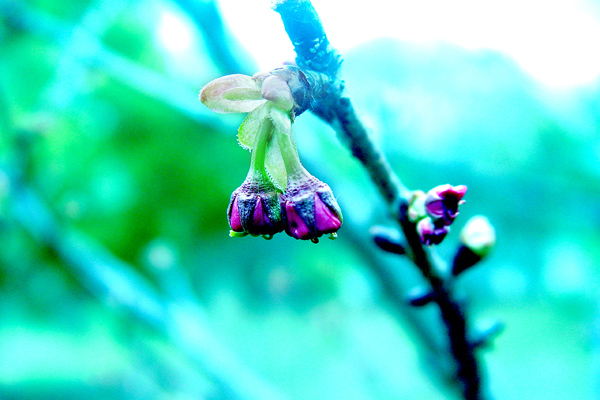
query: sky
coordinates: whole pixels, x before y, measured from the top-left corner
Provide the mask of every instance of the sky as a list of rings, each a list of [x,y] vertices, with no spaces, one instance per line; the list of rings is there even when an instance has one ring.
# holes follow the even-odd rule
[[[391,37],[414,42],[446,42],[470,49],[494,49],[509,55],[528,73],[543,84],[552,87],[572,87],[588,84],[600,78],[600,4],[590,0],[457,0],[450,2],[443,0],[373,0],[365,1],[313,0],[313,4],[320,16],[332,45],[343,52],[357,45],[379,37]],[[242,43],[255,58],[261,70],[269,70],[294,57],[293,49],[284,31],[279,15],[272,10],[270,0],[220,0],[219,4],[226,21]],[[177,47],[181,51],[185,51],[185,27],[173,12],[166,10],[161,21],[161,36],[165,45]]]

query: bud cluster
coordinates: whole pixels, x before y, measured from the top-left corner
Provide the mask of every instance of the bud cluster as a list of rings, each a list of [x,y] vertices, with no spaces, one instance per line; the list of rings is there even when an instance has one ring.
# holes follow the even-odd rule
[[[416,223],[416,228],[422,243],[428,246],[441,243],[450,230],[450,226],[459,214],[458,207],[465,202],[463,198],[468,188],[464,185],[453,186],[446,184],[437,186],[425,193],[421,191],[416,191],[410,201],[408,213],[409,218]]]
[[[288,235],[297,239],[310,240],[316,243],[323,234],[330,234],[333,239],[342,223],[342,216],[341,211],[329,186],[315,178],[312,176],[289,183],[287,192],[282,192],[273,186],[264,188],[260,187],[257,182],[247,178],[241,186],[233,192],[228,209],[228,217],[231,228],[231,236],[259,235],[269,238],[274,234],[285,230]]]
[[[259,235],[270,239],[273,234],[283,231],[294,238],[316,242],[324,234],[330,234],[333,239],[342,223],[341,211],[329,186],[308,173],[300,162],[292,132],[293,119],[310,106],[309,85],[305,75],[296,67],[289,66],[266,73],[260,73],[251,77],[239,74],[222,77],[207,84],[200,92],[200,100],[213,111],[225,113],[236,112],[249,112],[238,131],[238,141],[241,146],[251,151],[251,163],[249,172],[243,184],[233,192],[227,212],[232,236]]]

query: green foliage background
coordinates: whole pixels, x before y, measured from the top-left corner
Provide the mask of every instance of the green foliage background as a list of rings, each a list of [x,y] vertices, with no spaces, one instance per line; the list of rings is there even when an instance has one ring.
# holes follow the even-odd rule
[[[424,346],[405,316],[392,304],[369,265],[377,253],[367,237],[370,225],[388,223],[382,202],[360,167],[327,126],[308,114],[300,117],[295,125],[300,155],[311,172],[331,185],[345,213],[345,225],[336,241],[323,240],[317,246],[280,235],[271,240],[229,238],[225,212],[230,194],[245,178],[250,156],[235,143],[235,131],[243,115],[213,115],[196,100],[196,93],[207,82],[228,72],[208,53],[209,36],[197,42],[192,68],[163,50],[156,39],[156,21],[166,2],[3,0],[0,9],[0,399],[238,399],[222,375],[238,381],[250,399],[264,382],[291,399],[442,399],[445,395],[431,379],[430,364],[419,356]],[[498,245],[488,260],[460,277],[459,288],[468,301],[473,324],[496,318],[507,325],[492,350],[482,353],[489,390],[496,399],[593,399],[599,396],[598,294],[600,245],[600,140],[600,82],[572,89],[549,89],[537,83],[503,55],[489,51],[469,51],[449,45],[417,45],[379,39],[344,54],[343,72],[350,97],[403,180],[410,188],[426,190],[441,183],[466,184],[470,188],[453,234],[438,250],[447,259],[455,251],[459,228],[472,215],[486,214],[497,229]],[[380,254],[398,270],[406,290],[423,282],[407,261]],[[438,320],[434,310],[417,311],[433,325]],[[146,295],[153,301],[126,303]],[[252,63],[237,59],[252,74]]]

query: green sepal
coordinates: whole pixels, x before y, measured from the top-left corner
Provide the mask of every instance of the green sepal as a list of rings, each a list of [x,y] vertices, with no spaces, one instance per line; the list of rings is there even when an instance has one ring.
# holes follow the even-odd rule
[[[236,237],[244,237],[248,235],[248,233],[246,232],[238,232],[231,230],[230,231],[229,236],[233,238]]]
[[[275,106],[269,108],[268,118],[272,121],[276,132],[270,139],[267,145],[266,161],[265,164],[267,172],[271,180],[280,190],[285,191],[287,187],[287,173],[277,138],[279,132],[289,136],[292,134],[292,127],[291,114]]]
[[[238,129],[237,139],[241,147],[248,150],[252,150],[256,139],[256,136],[265,120],[267,118],[268,110],[271,106],[267,103],[264,103],[248,114]]]
[[[267,144],[265,163],[265,167],[270,180],[277,188],[283,192],[285,192],[287,185],[287,173],[277,139],[277,135],[274,133]]]

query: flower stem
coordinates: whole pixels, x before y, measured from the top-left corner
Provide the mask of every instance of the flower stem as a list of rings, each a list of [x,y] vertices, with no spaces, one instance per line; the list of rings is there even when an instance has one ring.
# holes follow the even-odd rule
[[[299,157],[292,131],[286,132],[275,130],[277,139],[283,160],[288,176],[288,181],[295,180],[305,177],[310,177],[312,176],[304,167],[301,163]]]
[[[273,124],[269,118],[265,118],[262,124],[261,124],[259,132],[257,133],[251,155],[251,162],[250,169],[247,175],[255,180],[262,182],[268,182],[269,178],[265,168],[265,163],[267,143],[273,134],[274,128]]]

